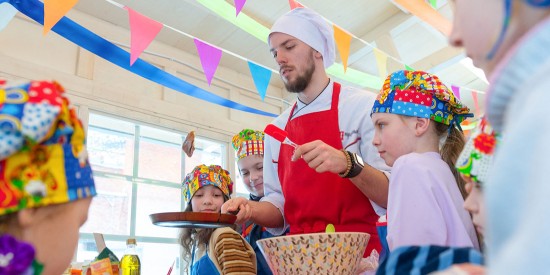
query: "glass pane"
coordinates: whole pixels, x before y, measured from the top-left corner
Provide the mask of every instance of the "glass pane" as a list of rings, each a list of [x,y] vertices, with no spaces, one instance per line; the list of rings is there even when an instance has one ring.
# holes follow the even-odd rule
[[[180,248],[178,244],[151,243],[145,242],[140,242],[138,239],[137,244],[137,249],[141,264],[141,274],[167,274],[169,269],[175,261],[174,267],[171,274],[174,275],[180,274],[181,263]],[[76,262],[92,261],[99,253],[97,251],[96,245],[93,239],[80,239],[78,244]],[[106,245],[120,260],[124,255],[126,247],[125,241],[114,241],[106,240]]]
[[[224,164],[225,154],[225,148],[224,144],[203,139],[199,138],[195,138],[195,150],[192,157],[190,158],[185,155],[186,160],[185,165],[185,173],[189,173],[194,167],[200,164],[210,165],[215,164],[220,165],[225,168]]]
[[[130,231],[131,194],[132,190],[131,182],[124,180],[101,177],[96,175],[94,178],[98,195],[93,200],[90,208],[87,222],[81,227],[80,232],[92,233],[97,232],[105,234],[129,235]]]
[[[89,124],[87,136],[87,147],[89,155],[89,159],[93,169],[95,170],[127,175],[133,175],[134,147],[134,128],[133,124],[103,116],[91,114]]]
[[[182,177],[181,171],[182,163],[182,154],[181,144],[183,139],[181,135],[175,133],[143,126],[140,126],[139,158],[138,173],[139,177],[172,182],[179,183]]]
[[[138,243],[138,247],[142,247],[140,256],[140,260],[143,259],[141,266],[141,274],[166,274],[174,262],[174,267],[172,270],[171,275],[180,274],[180,269],[181,265],[180,261],[181,257],[179,244],[146,243]]]
[[[177,238],[179,230],[176,228],[170,228],[153,225],[149,217],[150,214],[162,212],[175,212],[182,211],[181,204],[182,196],[180,187],[166,187],[147,184],[138,184],[136,215],[136,235],[139,236],[165,237],[172,238]]]

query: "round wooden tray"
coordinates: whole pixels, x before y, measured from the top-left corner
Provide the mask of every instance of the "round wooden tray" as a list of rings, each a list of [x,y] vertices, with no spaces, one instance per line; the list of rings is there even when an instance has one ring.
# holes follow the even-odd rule
[[[167,227],[188,228],[213,228],[224,227],[233,225],[237,217],[235,215],[216,213],[194,212],[165,212],[163,213],[150,214],[150,219],[154,225]]]

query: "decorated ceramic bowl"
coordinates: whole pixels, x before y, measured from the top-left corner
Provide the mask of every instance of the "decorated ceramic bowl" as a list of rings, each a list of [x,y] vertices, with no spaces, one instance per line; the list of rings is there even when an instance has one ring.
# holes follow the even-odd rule
[[[261,239],[256,242],[274,274],[313,274],[317,275],[324,274],[355,274],[370,237],[368,233],[344,232],[338,233],[322,233],[293,235]]]

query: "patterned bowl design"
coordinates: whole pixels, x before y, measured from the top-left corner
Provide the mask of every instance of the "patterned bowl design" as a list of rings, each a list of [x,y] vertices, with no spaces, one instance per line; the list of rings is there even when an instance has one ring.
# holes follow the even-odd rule
[[[365,250],[370,237],[368,233],[344,232],[338,233],[322,233],[295,235],[268,238],[256,241],[259,247],[274,274],[278,275],[297,274],[354,274]]]

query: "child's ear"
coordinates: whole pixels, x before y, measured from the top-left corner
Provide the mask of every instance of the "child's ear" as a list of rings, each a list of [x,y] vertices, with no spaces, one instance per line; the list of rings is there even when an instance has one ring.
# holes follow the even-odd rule
[[[430,123],[430,119],[425,118],[421,118],[417,117],[416,120],[415,128],[415,132],[416,136],[420,136],[424,134],[429,128]]]
[[[18,211],[17,215],[18,221],[18,225],[22,228],[26,228],[32,225],[35,220],[36,220],[36,216],[38,209],[39,208],[29,208],[27,209],[23,209],[19,211]]]

